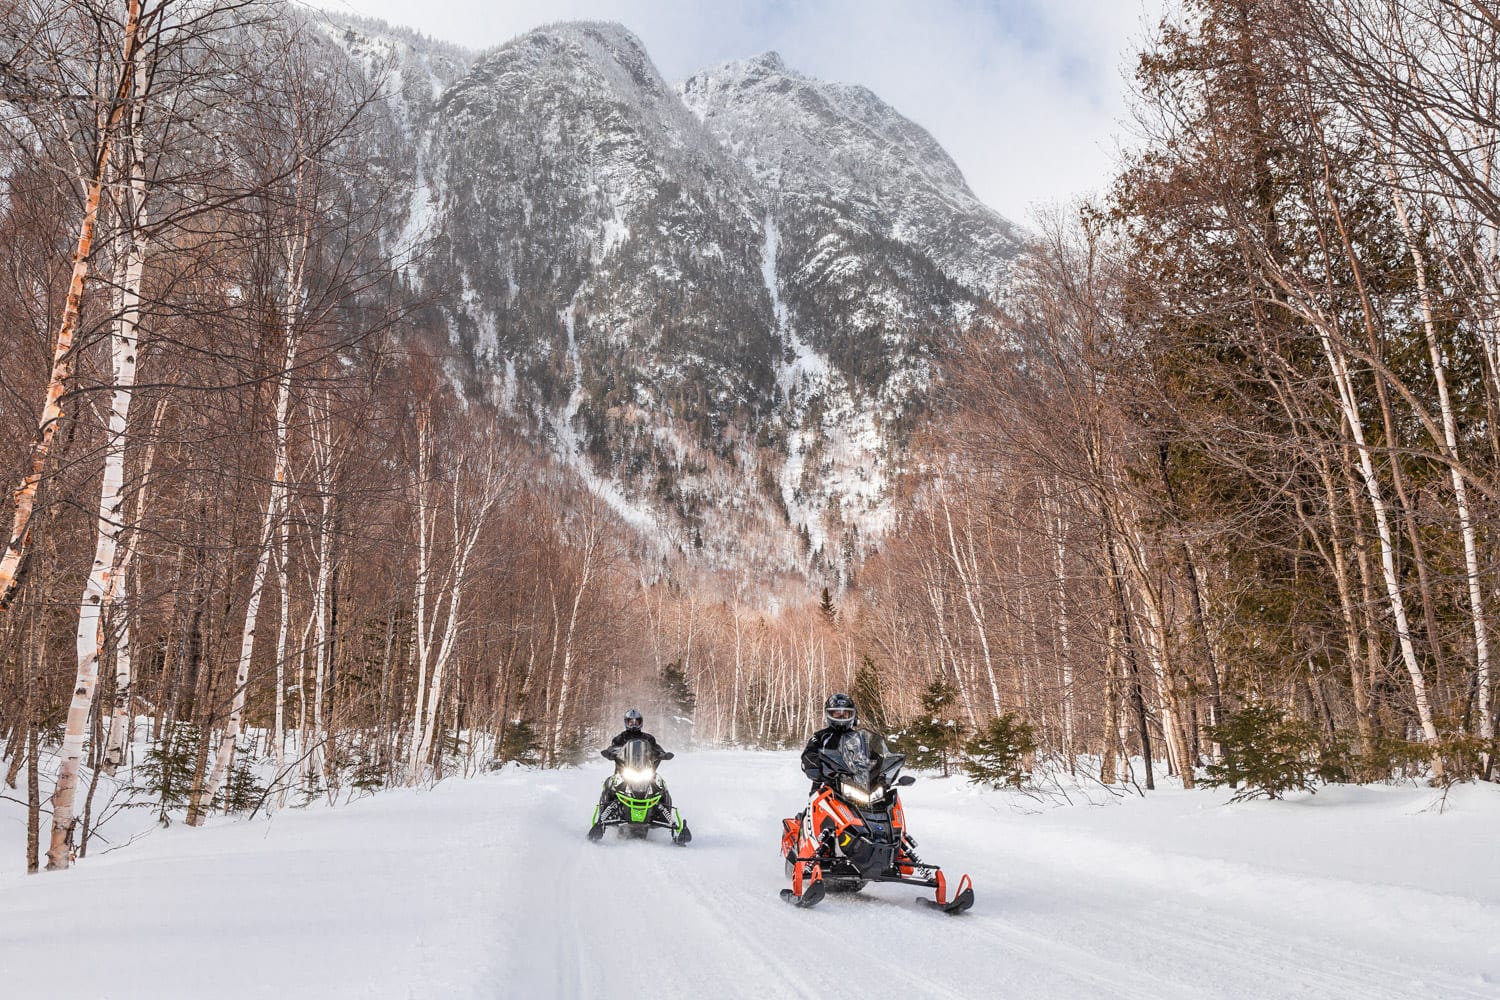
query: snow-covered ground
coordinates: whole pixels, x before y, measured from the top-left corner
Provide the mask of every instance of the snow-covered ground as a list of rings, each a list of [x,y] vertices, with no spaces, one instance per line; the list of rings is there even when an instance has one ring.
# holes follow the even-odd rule
[[[780,902],[779,821],[807,789],[791,753],[721,752],[683,753],[661,770],[696,837],[686,849],[665,841],[587,843],[583,835],[606,765],[558,772],[516,771],[367,798],[343,807],[283,811],[268,821],[215,821],[200,831],[174,826],[85,861],[68,874],[23,875],[14,807],[0,815],[0,994],[9,997],[393,997],[397,998],[710,997],[1323,998],[1500,998],[1500,787],[1456,787],[1439,813],[1436,791],[1411,787],[1336,788],[1286,802],[1227,803],[1227,793],[1162,790],[1144,800],[1074,785],[1064,798],[979,791],[957,780],[923,779],[903,794],[922,856],[975,879],[977,905],[956,918],[914,905],[912,888],[879,885],[802,912]]]

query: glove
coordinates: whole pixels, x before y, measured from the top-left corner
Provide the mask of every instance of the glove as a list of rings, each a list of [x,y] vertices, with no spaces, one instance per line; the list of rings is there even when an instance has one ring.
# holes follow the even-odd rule
[[[612,747],[606,748],[600,751],[601,756],[607,759],[614,759],[616,753],[615,748]]]
[[[670,760],[674,758],[675,754],[672,752],[662,752],[660,760]]]

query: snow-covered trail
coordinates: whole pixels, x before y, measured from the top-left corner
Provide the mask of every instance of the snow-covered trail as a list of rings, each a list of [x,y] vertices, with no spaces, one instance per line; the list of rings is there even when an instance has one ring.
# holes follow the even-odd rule
[[[879,885],[802,912],[780,902],[779,817],[796,808],[805,786],[791,754],[724,751],[680,755],[662,769],[696,837],[686,849],[662,840],[585,842],[583,834],[607,764],[559,772],[511,772],[416,792],[387,792],[342,808],[284,812],[269,822],[219,822],[202,831],[173,828],[85,862],[66,875],[0,874],[0,982],[7,997],[604,997],[626,992],[654,998],[871,996],[1077,998],[1500,998],[1500,869],[1494,848],[1500,788],[1458,788],[1445,815],[1426,809],[1436,793],[1414,788],[1330,789],[1303,801],[1225,806],[1223,795],[1169,791],[1128,801],[1072,790],[1073,807],[926,777],[903,794],[922,855],[976,881],[976,907],[954,919],[914,905],[912,888]]]

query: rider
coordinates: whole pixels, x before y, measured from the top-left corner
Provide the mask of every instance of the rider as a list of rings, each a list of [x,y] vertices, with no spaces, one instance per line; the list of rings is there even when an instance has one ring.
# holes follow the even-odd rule
[[[813,784],[810,793],[814,794],[826,783],[819,754],[823,750],[837,750],[843,737],[858,727],[858,716],[855,702],[848,694],[840,692],[829,696],[824,705],[826,726],[815,732],[808,742],[801,756],[801,767]],[[884,754],[885,746],[878,734],[868,734],[872,752]]]
[[[810,795],[816,796],[821,789],[832,780],[823,770],[820,751],[827,750],[837,751],[844,737],[858,729],[858,715],[855,703],[848,694],[840,692],[827,697],[824,707],[826,725],[810,738],[801,756],[801,767],[812,783]],[[870,754],[875,757],[883,756],[888,748],[879,733],[866,732]],[[797,815],[797,825],[801,825],[807,813],[806,808]],[[819,849],[820,854],[831,852],[831,847],[825,843]],[[895,790],[890,789],[892,801]],[[903,846],[903,859],[907,850]]]
[[[654,736],[643,730],[644,720],[640,711],[632,708],[625,714],[623,730],[612,739],[610,747],[600,751],[601,755],[611,760],[615,759],[615,752],[629,740],[642,740],[648,742],[653,762],[673,759],[674,753],[662,749]],[[663,795],[658,807],[663,817],[670,820],[673,815],[671,797],[664,782],[658,778],[658,784]],[[600,815],[614,797],[615,779],[613,775],[605,779],[599,803]]]

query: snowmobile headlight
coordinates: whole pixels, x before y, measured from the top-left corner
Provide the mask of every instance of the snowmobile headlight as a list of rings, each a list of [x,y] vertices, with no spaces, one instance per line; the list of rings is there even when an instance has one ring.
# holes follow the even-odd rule
[[[871,794],[854,784],[847,782],[841,782],[841,792],[843,796],[860,805],[868,805],[872,800]]]
[[[622,775],[626,782],[632,784],[642,784],[650,782],[654,776],[652,770],[648,768],[626,768],[622,770]]]

